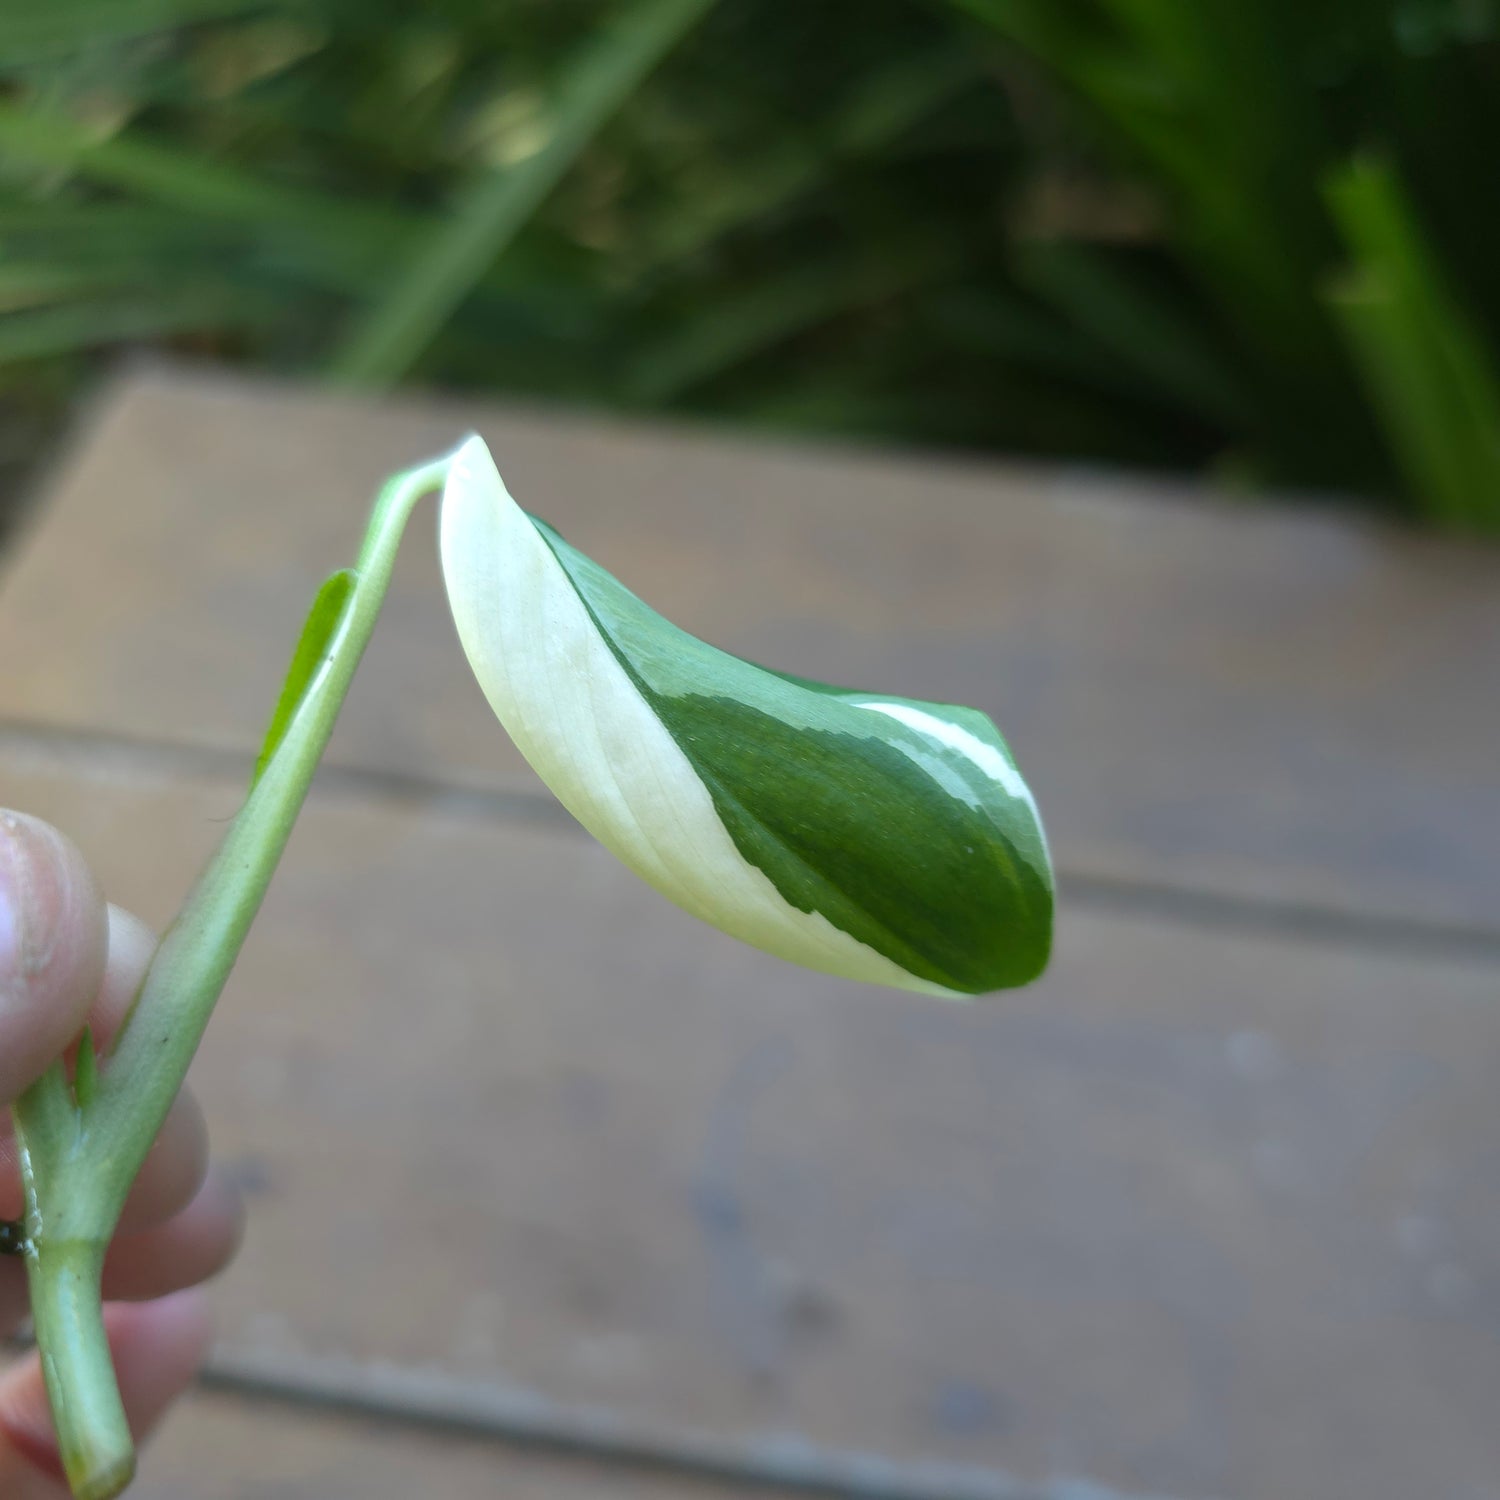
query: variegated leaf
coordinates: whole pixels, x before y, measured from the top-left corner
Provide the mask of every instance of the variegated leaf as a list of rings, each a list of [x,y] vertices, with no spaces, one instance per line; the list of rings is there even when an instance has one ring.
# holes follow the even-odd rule
[[[770,671],[707,645],[658,616],[614,578],[513,502],[481,440],[472,438],[453,459],[441,506],[441,562],[460,639],[491,706],[527,760],[576,818],[631,868],[684,909],[740,939],[812,968],[876,983],[946,995],[966,995],[1026,983],[1042,971],[1050,949],[1053,885],[1047,847],[1034,801],[993,723],[978,710],[827,686]]]

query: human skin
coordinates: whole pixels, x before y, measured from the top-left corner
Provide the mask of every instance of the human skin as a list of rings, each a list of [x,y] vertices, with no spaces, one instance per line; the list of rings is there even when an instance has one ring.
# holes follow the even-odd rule
[[[103,1059],[148,966],[157,940],[141,921],[104,901],[97,882],[79,851],[55,828],[24,814],[0,810],[0,1107],[7,1106],[90,1026]],[[232,1257],[242,1231],[239,1198],[226,1179],[210,1167],[203,1113],[188,1091],[178,1098],[132,1189],[105,1264],[106,1323],[127,1414],[138,1438],[145,1436],[192,1380],[207,1350],[211,1329],[206,1299],[198,1286]],[[33,1352],[0,1373],[0,1493],[8,1500],[66,1500],[39,1363]],[[21,1217],[22,1193],[8,1108],[0,1108],[0,1220]],[[23,1260],[0,1257],[0,1337],[13,1332],[28,1308]]]

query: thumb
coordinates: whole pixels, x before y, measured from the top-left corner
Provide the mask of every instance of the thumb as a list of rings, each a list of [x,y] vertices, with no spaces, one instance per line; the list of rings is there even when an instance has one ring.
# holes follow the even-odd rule
[[[0,809],[0,1105],[11,1101],[39,1076],[77,1034],[101,985],[107,952],[107,913],[98,885],[79,851],[50,825],[23,814]]]

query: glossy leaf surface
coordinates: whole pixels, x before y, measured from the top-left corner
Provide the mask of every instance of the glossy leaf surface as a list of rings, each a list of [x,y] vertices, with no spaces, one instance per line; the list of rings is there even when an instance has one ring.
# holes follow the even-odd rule
[[[522,753],[578,820],[640,875],[685,909],[744,941],[810,967],[868,981],[941,994],[971,994],[1026,983],[1042,971],[1050,949],[1053,877],[1034,801],[995,726],[978,710],[828,686],[773,672],[712,647],[672,625],[509,497],[484,445],[476,437],[454,459],[444,496],[441,529],[443,569],[459,634],[481,686]]]

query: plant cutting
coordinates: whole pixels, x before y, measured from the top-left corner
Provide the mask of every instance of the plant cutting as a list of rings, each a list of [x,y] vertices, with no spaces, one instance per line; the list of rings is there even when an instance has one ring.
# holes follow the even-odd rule
[[[764,669],[705,644],[673,626],[510,498],[482,441],[471,437],[450,455],[393,477],[379,494],[358,561],[322,585],[299,640],[242,808],[164,940],[107,1054],[84,1032],[70,1068],[60,1059],[14,1106],[26,1216],[6,1234],[27,1265],[35,1329],[65,1470],[77,1500],[108,1500],[129,1484],[135,1461],[101,1320],[99,1274],[127,1192],[165,1118],[286,843],[384,598],[403,527],[419,498],[441,490],[440,543],[444,579],[462,647],[498,719],[546,784],[586,828],[662,894],[727,933],[811,969],[955,999],[1026,983],[1042,972],[1050,950],[1054,882],[1036,805],[996,727],[978,710],[828,686]]]

